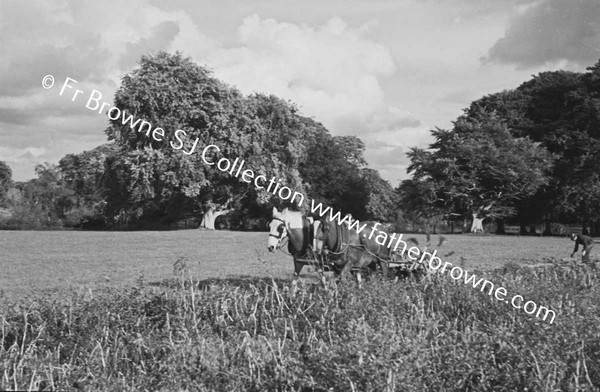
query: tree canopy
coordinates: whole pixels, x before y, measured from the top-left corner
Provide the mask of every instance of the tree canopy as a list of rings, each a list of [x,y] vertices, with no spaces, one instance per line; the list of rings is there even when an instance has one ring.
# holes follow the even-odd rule
[[[367,190],[361,181],[368,174],[371,184],[390,193],[391,186],[375,173],[365,172],[364,143],[354,136],[331,136],[328,130],[313,119],[300,115],[296,106],[275,96],[255,93],[247,96],[213,77],[209,71],[181,55],[160,52],[154,55],[142,56],[139,68],[124,77],[121,86],[115,95],[115,107],[134,117],[129,121],[119,118],[111,121],[106,133],[119,151],[106,160],[102,181],[107,214],[120,223],[148,219],[172,222],[191,214],[205,211],[213,206],[231,207],[232,200],[237,196],[235,210],[266,214],[267,204],[282,206],[282,200],[268,192],[258,190],[237,178],[206,164],[201,157],[201,149],[209,145],[219,146],[221,157],[244,160],[247,167],[269,179],[274,177],[293,190],[327,203],[333,207],[366,218],[372,212],[381,215],[381,206],[377,207],[379,194]],[[136,119],[142,120],[134,126]]]
[[[515,209],[515,202],[531,195],[548,182],[548,170],[552,164],[551,155],[537,143],[525,137],[518,138],[511,135],[506,124],[494,113],[481,111],[474,115],[461,117],[455,122],[452,130],[437,129],[432,132],[436,140],[428,150],[414,148],[408,153],[411,161],[408,171],[414,174],[414,180],[403,188],[409,192],[420,190],[425,192],[425,196],[431,205],[424,207],[432,212],[438,210],[463,214],[470,214],[476,217],[503,217],[511,215]]]
[[[509,125],[513,135],[528,137],[553,154],[554,164],[550,173],[549,185],[520,203],[518,214],[520,222],[531,224],[554,221],[579,222],[585,224],[596,221],[596,231],[600,231],[600,113],[600,61],[585,73],[578,73],[565,71],[543,72],[513,90],[490,95],[473,102],[467,112],[468,117],[482,108],[495,112]]]
[[[600,61],[585,73],[562,71],[542,72],[516,88],[485,96],[473,102],[456,121],[452,130],[432,130],[435,141],[428,150],[413,148],[409,154],[411,161],[409,170],[415,177],[404,182],[398,189],[403,205],[418,209],[425,215],[437,212],[480,215],[501,218],[515,216],[522,225],[534,225],[545,221],[548,229],[551,222],[566,222],[595,223],[595,232],[600,233],[600,93]],[[422,192],[427,196],[421,200],[417,199],[416,194]]]

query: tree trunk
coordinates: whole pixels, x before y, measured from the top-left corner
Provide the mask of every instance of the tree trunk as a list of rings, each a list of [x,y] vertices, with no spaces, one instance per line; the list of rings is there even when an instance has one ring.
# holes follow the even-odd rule
[[[505,229],[505,223],[503,219],[498,219],[497,222],[496,234],[506,234]]]
[[[472,220],[473,218],[471,229],[471,233],[484,232],[483,227],[483,222],[484,218],[480,218],[478,214],[473,212],[472,216]]]
[[[589,236],[590,234],[588,230],[588,223],[589,223],[587,219],[584,219],[582,223],[582,233],[583,235],[587,235]]]
[[[527,229],[525,224],[521,223],[520,226],[520,235],[527,235],[528,233]]]
[[[543,232],[544,237],[545,236],[549,236],[553,235],[552,230],[551,223],[549,219],[548,218],[545,222],[545,228]]]
[[[594,222],[593,223],[591,226],[591,236],[597,237],[600,236],[600,220],[598,220]]]
[[[211,230],[215,230],[215,224],[216,218],[222,215],[229,213],[232,209],[222,210],[217,210],[213,207],[209,207],[207,211],[204,213],[202,221],[199,228],[203,228]]]
[[[535,235],[537,235],[537,229],[535,225],[531,225],[530,228],[530,232],[528,233]]]

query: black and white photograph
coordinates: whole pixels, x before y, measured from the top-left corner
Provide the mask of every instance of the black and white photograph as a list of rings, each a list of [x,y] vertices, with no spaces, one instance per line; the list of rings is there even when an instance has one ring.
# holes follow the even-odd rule
[[[0,11],[0,391],[233,391],[330,392],[511,391],[579,392],[600,390],[600,0],[236,0],[104,0],[1,0]]]

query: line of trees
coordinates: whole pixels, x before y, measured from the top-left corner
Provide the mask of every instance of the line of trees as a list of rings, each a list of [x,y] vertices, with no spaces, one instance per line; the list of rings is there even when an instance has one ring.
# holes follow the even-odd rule
[[[212,76],[210,71],[179,54],[159,53],[142,57],[138,68],[124,77],[114,99],[114,106],[165,130],[165,140],[159,142],[131,128],[120,119],[110,121],[105,131],[109,142],[92,150],[66,156],[56,165],[37,165],[35,180],[13,183],[11,169],[0,161],[0,228],[82,227],[87,228],[175,228],[183,222],[213,228],[217,217],[225,212],[231,228],[262,229],[272,206],[285,207],[277,196],[257,190],[240,179],[204,164],[199,153],[188,155],[170,146],[181,142],[173,137],[176,129],[186,131],[184,151],[190,151],[196,139],[199,146],[218,145],[224,157],[244,159],[254,173],[281,179],[286,186],[361,220],[421,222],[427,231],[444,221],[471,225],[471,231],[483,231],[483,223],[493,222],[501,234],[506,224],[520,224],[522,233],[530,233],[541,223],[546,234],[556,233],[557,224],[578,224],[593,235],[600,235],[600,61],[583,73],[561,71],[541,73],[515,89],[489,95],[472,102],[449,130],[433,129],[434,142],[427,149],[412,148],[409,153],[411,178],[404,181],[395,189],[364,161],[364,143],[355,136],[333,136],[321,123],[299,114],[297,106],[272,95],[254,94],[247,96]]]

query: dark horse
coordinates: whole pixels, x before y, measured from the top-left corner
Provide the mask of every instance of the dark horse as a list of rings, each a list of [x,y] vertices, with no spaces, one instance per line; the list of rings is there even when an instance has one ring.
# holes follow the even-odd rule
[[[273,211],[273,219],[269,225],[270,233],[268,243],[268,251],[273,252],[282,247],[285,239],[288,239],[288,251],[292,255],[294,262],[294,282],[297,280],[303,267],[308,264],[316,265],[321,273],[322,267],[321,258],[312,251],[312,239],[314,238],[312,230],[313,226],[311,221],[300,212],[284,209],[281,213],[274,206]]]
[[[321,245],[316,247],[317,253],[322,253],[327,260],[335,263],[338,267],[338,272],[342,277],[349,271],[357,271],[357,278],[360,284],[362,278],[360,272],[368,267],[373,270],[379,265],[384,276],[388,277],[391,263],[395,266],[407,265],[401,270],[405,272],[409,265],[415,266],[415,263],[406,261],[406,250],[407,242],[413,242],[418,245],[414,238],[410,238],[405,241],[400,241],[401,235],[392,232],[391,228],[374,221],[370,221],[354,224],[340,224],[334,220],[325,218],[321,220],[321,225],[316,234],[316,244]],[[398,242],[404,245],[401,249],[397,249]],[[399,271],[395,271],[397,276]]]
[[[347,273],[351,271],[356,271],[359,286],[362,280],[361,272],[368,267],[373,269],[379,262],[385,274],[387,274],[388,268],[384,258],[389,256],[388,250],[359,234],[358,230],[349,228],[347,224],[340,224],[335,220],[327,218],[320,219],[320,224],[316,231],[317,246],[315,250],[338,268],[333,269],[339,274],[340,278],[344,278]],[[373,227],[375,222],[365,222],[366,227]]]

